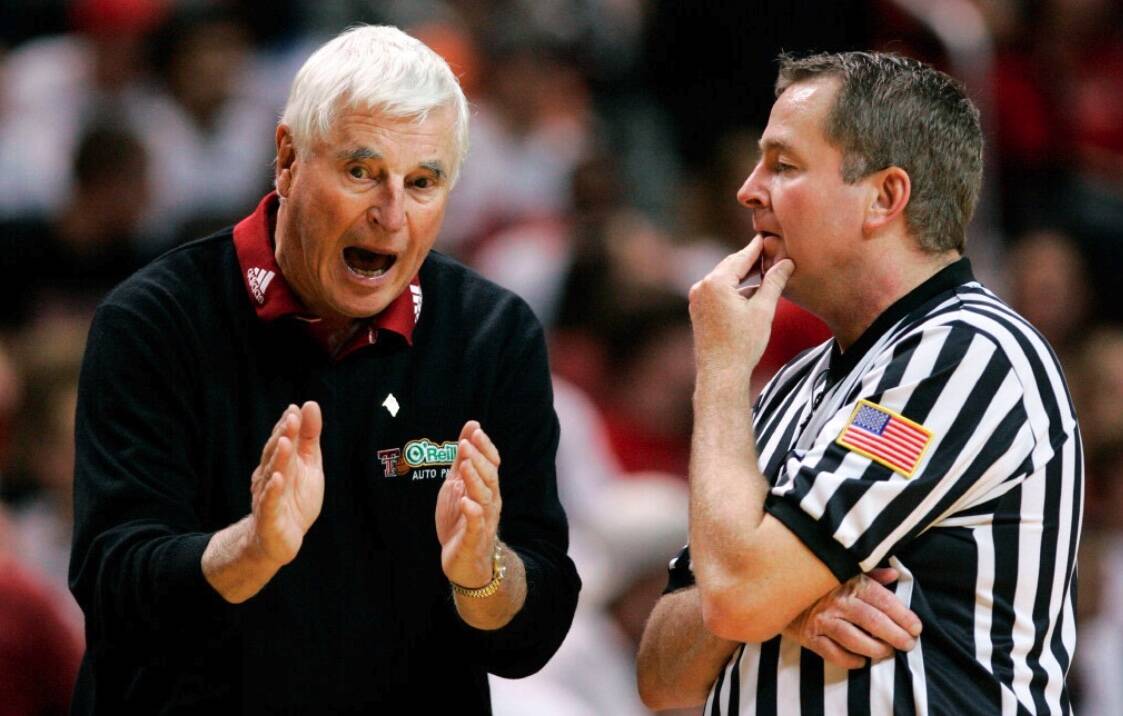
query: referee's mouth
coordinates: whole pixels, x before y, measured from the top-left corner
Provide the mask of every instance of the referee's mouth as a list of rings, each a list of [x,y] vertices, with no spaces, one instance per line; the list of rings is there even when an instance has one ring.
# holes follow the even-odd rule
[[[763,240],[763,245],[761,259],[762,276],[765,273],[779,260],[786,257],[782,245],[782,237],[778,234],[774,232],[763,230],[758,231]]]
[[[389,271],[396,261],[396,255],[377,252],[356,246],[349,246],[343,249],[343,260],[349,271],[357,276],[368,279],[377,278]]]

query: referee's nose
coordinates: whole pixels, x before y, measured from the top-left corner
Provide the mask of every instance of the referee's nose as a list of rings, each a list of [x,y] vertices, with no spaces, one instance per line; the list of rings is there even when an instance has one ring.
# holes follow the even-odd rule
[[[759,161],[751,173],[737,192],[737,200],[743,205],[752,209],[758,209],[765,208],[768,204],[768,196],[763,177],[765,170],[763,161]]]

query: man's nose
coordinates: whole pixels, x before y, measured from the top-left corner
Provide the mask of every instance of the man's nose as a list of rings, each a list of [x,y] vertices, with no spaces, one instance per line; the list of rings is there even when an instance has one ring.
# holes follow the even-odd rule
[[[395,232],[402,228],[404,221],[404,213],[405,193],[403,187],[397,187],[388,182],[383,186],[382,191],[378,192],[376,201],[369,211],[371,221],[387,232]]]
[[[737,193],[737,200],[746,207],[755,209],[767,207],[768,196],[762,178],[762,164],[758,162]]]

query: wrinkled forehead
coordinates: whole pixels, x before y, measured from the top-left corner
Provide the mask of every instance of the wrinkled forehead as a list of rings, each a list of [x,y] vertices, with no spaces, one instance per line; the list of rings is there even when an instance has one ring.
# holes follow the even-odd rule
[[[421,144],[431,153],[439,149],[442,161],[453,175],[457,173],[463,158],[464,146],[463,129],[458,125],[459,119],[457,108],[452,101],[420,110],[393,106],[359,104],[342,101],[332,116],[328,130],[321,139],[331,142],[339,142],[358,131],[363,134],[363,129],[374,129],[387,137],[406,145]]]
[[[315,140],[309,149],[313,153],[333,160],[357,162],[373,161],[437,168],[440,174],[450,176],[457,166],[457,151],[454,113],[451,108],[440,107],[424,116],[395,116],[383,110],[359,107],[345,110],[335,116],[327,134]]]
[[[455,107],[447,103],[420,111],[404,110],[400,107],[361,104],[340,100],[331,114],[325,127],[310,139],[314,143],[325,142],[330,143],[339,141],[358,127],[391,129],[405,136],[411,135],[439,137],[455,150],[458,129]]]

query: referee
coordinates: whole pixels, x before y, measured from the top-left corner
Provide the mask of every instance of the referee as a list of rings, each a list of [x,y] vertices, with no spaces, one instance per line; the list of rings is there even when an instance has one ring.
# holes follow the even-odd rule
[[[782,59],[775,104],[761,142],[762,158],[737,195],[752,210],[756,236],[746,248],[724,260],[690,292],[697,365],[691,469],[691,549],[674,562],[679,576],[653,611],[639,655],[639,684],[646,703],[657,708],[705,703],[705,714],[1067,714],[1071,710],[1064,679],[1075,648],[1074,570],[1080,525],[1083,470],[1079,433],[1064,377],[1048,344],[1019,316],[975,280],[962,253],[982,174],[982,141],[977,112],[956,82],[921,63],[887,54],[848,53]],[[843,650],[827,660],[800,645],[797,627],[825,598],[857,576],[886,566],[896,571],[895,594],[923,623],[913,648],[867,662]],[[835,338],[784,366],[750,408],[749,377],[767,342],[776,302],[782,292],[825,319]],[[761,289],[747,299],[737,285],[759,263],[766,272]]]

